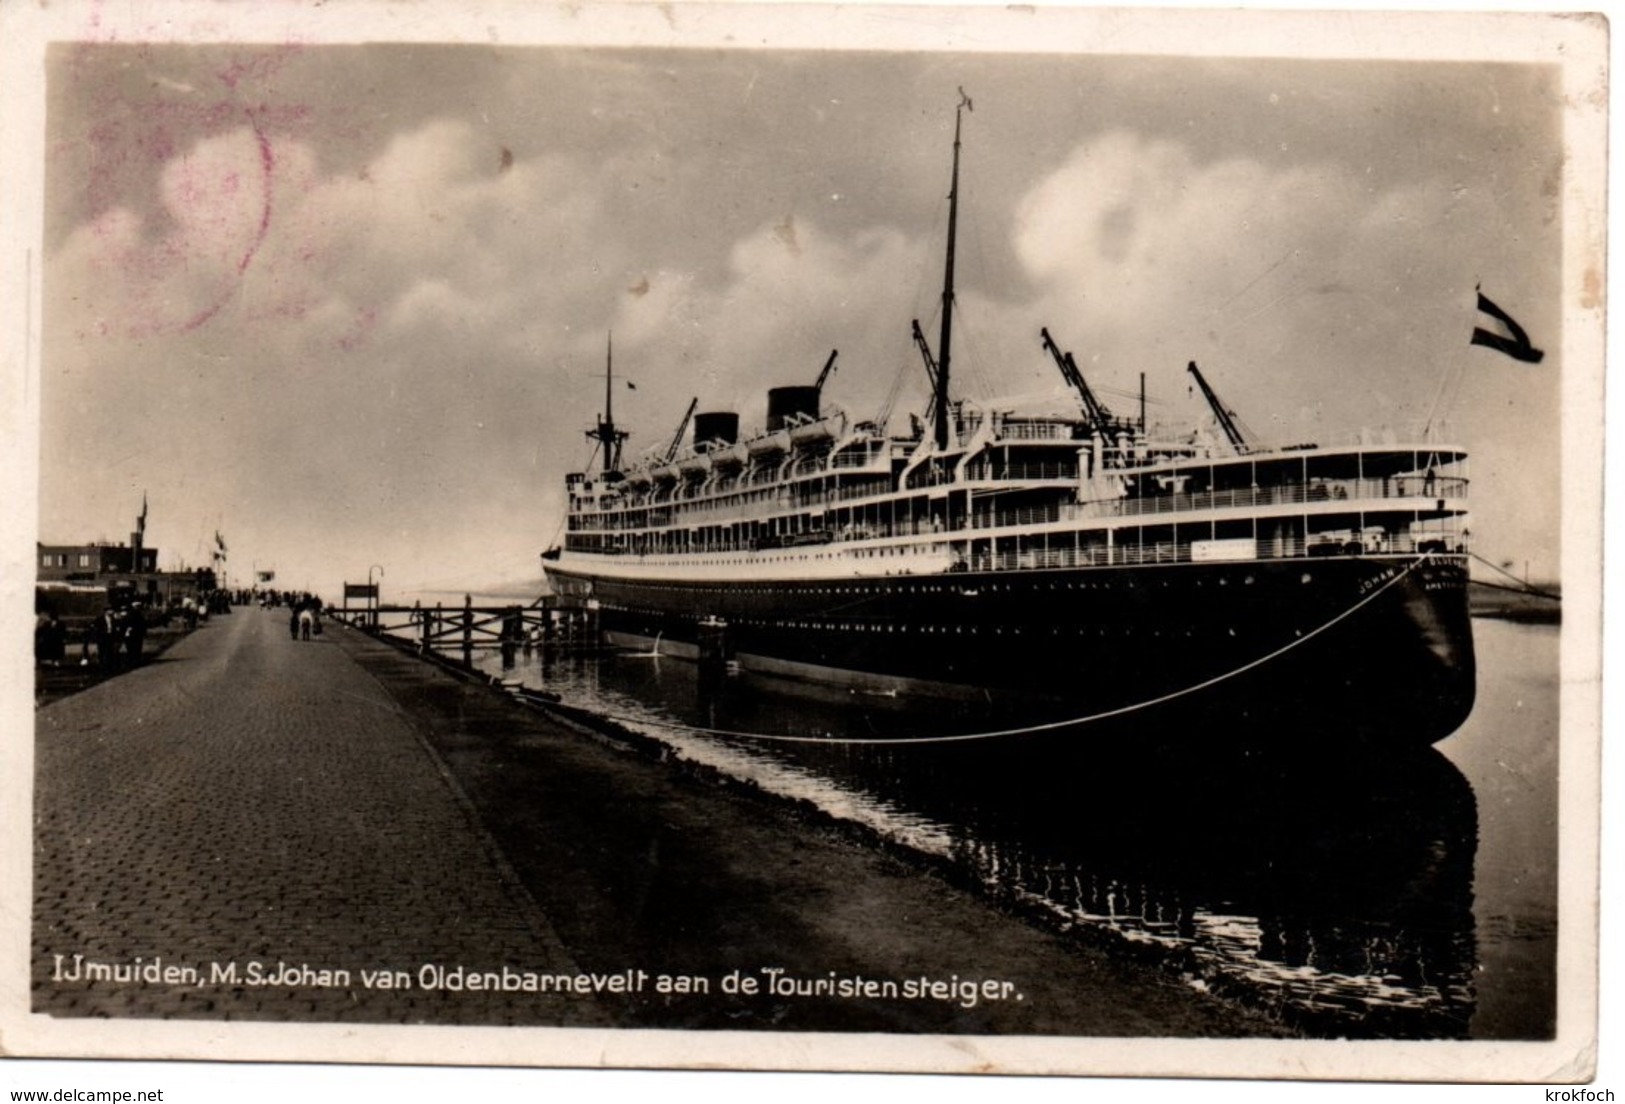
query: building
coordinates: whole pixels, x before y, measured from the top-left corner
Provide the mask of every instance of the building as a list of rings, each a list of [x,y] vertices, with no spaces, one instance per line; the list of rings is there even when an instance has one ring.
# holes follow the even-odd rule
[[[37,581],[42,582],[105,582],[107,577],[157,573],[158,550],[123,543],[97,542],[83,545],[38,545]]]
[[[100,541],[81,544],[37,544],[36,608],[42,612],[48,609],[70,620],[94,616],[111,598],[116,604],[139,599],[151,608],[165,608],[187,597],[197,598],[217,588],[216,572],[211,568],[176,571],[158,571],[158,550],[145,545],[147,505],[144,495],[142,509],[128,543]]]

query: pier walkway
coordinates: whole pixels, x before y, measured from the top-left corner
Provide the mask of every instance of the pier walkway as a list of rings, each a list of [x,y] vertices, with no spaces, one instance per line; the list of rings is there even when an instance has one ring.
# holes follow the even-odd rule
[[[1176,977],[1038,929],[923,868],[808,814],[686,773],[555,720],[340,625],[310,643],[290,640],[283,612],[241,608],[180,641],[159,660],[37,712],[33,1008],[52,1015],[896,1032],[1099,1035],[1261,1035],[1280,1030],[1183,985]],[[532,979],[527,988],[445,988],[458,972]]]
[[[568,997],[366,988],[358,971],[435,962],[478,970],[510,962],[534,969],[573,971],[573,964],[390,695],[326,636],[307,643],[290,640],[285,612],[242,608],[191,633],[155,661],[40,710],[36,723],[34,1009],[55,1014],[391,1021],[504,1022],[542,1012],[573,1022],[592,1022],[592,1008]],[[75,954],[101,964],[155,963],[200,969],[201,986],[52,980],[53,973],[73,974]],[[350,973],[351,985],[250,985],[250,963],[274,977],[279,964]],[[236,969],[238,984],[209,984],[214,965]]]

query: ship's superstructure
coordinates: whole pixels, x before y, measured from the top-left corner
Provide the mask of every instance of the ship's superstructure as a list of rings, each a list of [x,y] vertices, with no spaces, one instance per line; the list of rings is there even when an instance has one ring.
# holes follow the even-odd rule
[[[613,641],[655,640],[680,653],[718,635],[741,668],[883,690],[1050,702],[1080,720],[1180,708],[1247,725],[1289,727],[1316,715],[1365,735],[1428,742],[1444,737],[1467,715],[1473,699],[1474,666],[1466,603],[1467,453],[1427,432],[1363,434],[1345,441],[1268,448],[1248,439],[1194,363],[1188,371],[1210,404],[1220,433],[1163,433],[1109,411],[1045,330],[1038,337],[1076,397],[1076,411],[1032,415],[955,399],[948,388],[952,271],[950,247],[943,298],[944,326],[935,358],[917,323],[914,330],[934,390],[931,417],[900,434],[829,408],[821,396],[836,361],[833,353],[816,383],[773,388],[761,432],[742,433],[736,412],[691,412],[670,448],[636,464],[619,463],[620,433],[607,413],[593,432],[605,460],[599,471],[569,474],[566,540],[543,558],[553,588],[596,609]],[[958,195],[958,126],[949,234]]]

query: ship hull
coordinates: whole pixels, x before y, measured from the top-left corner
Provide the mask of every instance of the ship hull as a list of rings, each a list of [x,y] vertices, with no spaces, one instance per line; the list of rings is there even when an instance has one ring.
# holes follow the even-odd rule
[[[690,657],[734,660],[743,671],[841,685],[877,694],[958,698],[1057,733],[1127,728],[1165,738],[1232,743],[1319,742],[1343,739],[1426,746],[1451,734],[1471,712],[1476,680],[1464,567],[1458,556],[1350,556],[1218,564],[1198,563],[800,581],[627,579],[569,563],[547,566],[556,591],[595,605],[607,640]]]

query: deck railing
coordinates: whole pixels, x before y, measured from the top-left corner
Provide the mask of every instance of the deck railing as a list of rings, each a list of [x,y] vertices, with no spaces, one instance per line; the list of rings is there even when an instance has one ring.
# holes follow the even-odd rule
[[[1109,499],[1094,500],[1074,507],[1068,517],[1106,517],[1189,512],[1213,509],[1242,508],[1287,504],[1292,505],[1361,500],[1418,498],[1427,499],[1454,499],[1466,496],[1468,480],[1456,477],[1405,476],[1384,480],[1344,480]]]
[[[872,456],[861,451],[843,451],[835,455],[831,467],[837,469],[861,468],[872,466],[884,460],[886,454],[882,451]]]
[[[1243,510],[1282,505],[1346,505],[1349,512],[1373,510],[1373,503],[1387,503],[1390,509],[1406,510],[1408,503],[1456,499],[1466,495],[1467,480],[1455,477],[1413,475],[1382,480],[1351,480],[1098,500],[1084,503],[1055,502],[1040,506],[982,511],[948,521],[935,517],[895,520],[856,518],[838,528],[835,542],[970,531],[996,533],[1000,530],[1113,518],[1178,516],[1206,511]],[[572,534],[629,532],[763,520],[795,511],[817,513],[821,508],[841,502],[884,494],[883,485],[848,485],[828,494],[788,502],[778,495],[755,502],[719,504],[675,511],[669,506],[640,511],[570,516],[568,528]],[[635,548],[640,551],[648,544],[639,540]]]
[[[1199,541],[1162,541],[1147,543],[1108,543],[1092,538],[1081,543],[1045,545],[1037,537],[978,540],[971,547],[967,567],[977,571],[1027,570],[1049,568],[1187,563],[1195,560],[1194,550]],[[1368,540],[1346,533],[1255,539],[1251,556],[1235,556],[1237,564],[1258,560],[1428,553],[1465,555],[1469,550],[1464,535],[1453,533],[1394,534]],[[896,526],[889,534],[864,526],[760,538],[748,549],[726,541],[694,541],[680,551],[643,551],[637,548],[590,550],[602,555],[634,555],[671,556],[724,555],[811,545],[828,547],[885,536],[940,536],[941,532],[924,525]]]
[[[1025,440],[1034,441],[1063,441],[1076,439],[1074,433],[1074,424],[1070,422],[1020,422],[1002,421],[997,429],[1000,440],[1009,441]]]
[[[1098,541],[1077,546],[1014,548],[976,548],[968,566],[976,571],[1025,570],[1072,567],[1160,564],[1192,562],[1194,541],[1167,541],[1144,544],[1106,544]],[[1468,549],[1460,537],[1431,534],[1422,537],[1394,536],[1367,544],[1353,539],[1344,540],[1298,537],[1255,541],[1255,559],[1313,558],[1322,556],[1401,555],[1429,552],[1463,554]],[[1249,562],[1243,557],[1238,563]]]
[[[968,465],[965,474],[968,481],[1027,481],[1050,480],[1074,480],[1078,478],[1079,472],[1076,462],[991,462],[977,461]]]

